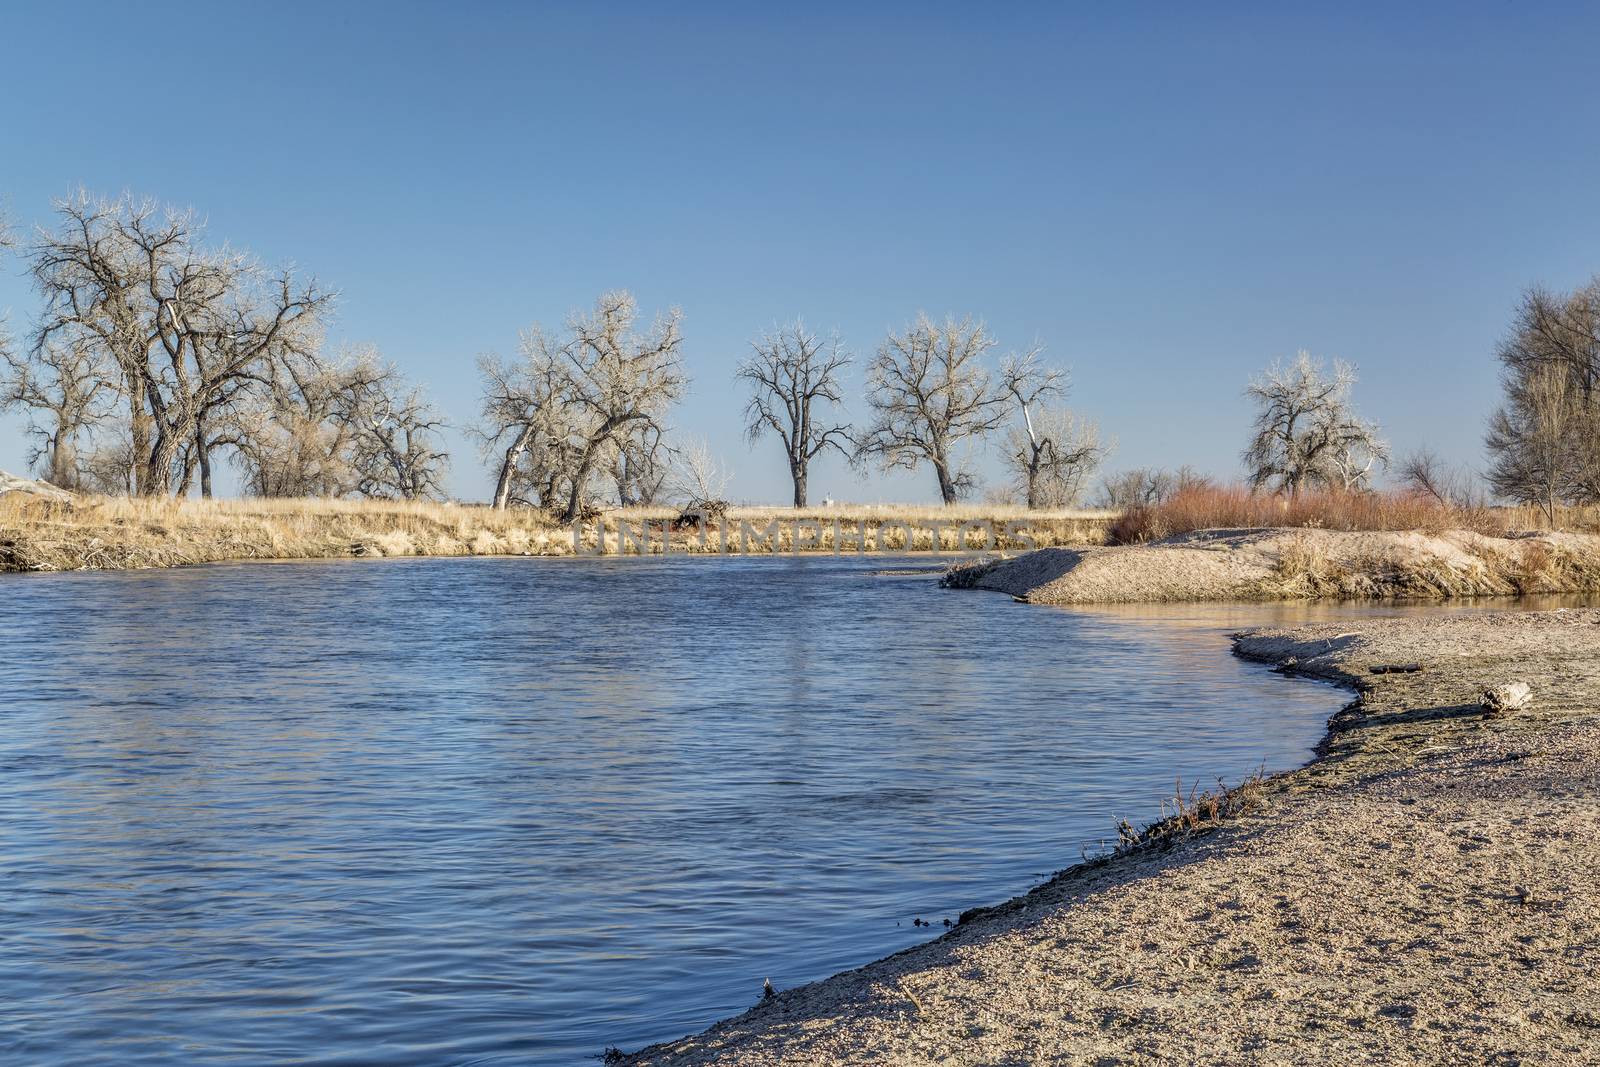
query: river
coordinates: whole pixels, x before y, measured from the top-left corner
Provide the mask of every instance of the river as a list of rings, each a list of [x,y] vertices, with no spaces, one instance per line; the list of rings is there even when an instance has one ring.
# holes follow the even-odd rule
[[[1228,628],[1305,616],[1308,609],[1073,611],[1019,605],[1000,595],[940,590],[925,570],[887,559],[818,557],[744,559],[422,560],[217,566],[161,571],[0,578],[0,1059],[15,1064],[568,1064],[692,1031],[757,1001],[764,979],[783,989],[935,936],[966,907],[999,902],[1099,848],[1119,817],[1149,821],[1180,778],[1203,785],[1301,764],[1345,695],[1325,685],[1285,679],[1228,656]]]

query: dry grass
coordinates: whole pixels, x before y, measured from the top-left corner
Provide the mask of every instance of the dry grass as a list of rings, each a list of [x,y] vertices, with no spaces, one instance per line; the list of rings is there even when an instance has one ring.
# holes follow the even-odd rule
[[[933,504],[876,503],[864,504],[840,503],[826,506],[814,505],[799,509],[787,506],[751,505],[733,505],[728,512],[735,519],[763,520],[772,518],[851,522],[860,521],[928,520],[961,521],[987,520],[996,522],[1017,519],[1047,522],[1068,521],[1105,523],[1117,517],[1117,510],[1076,508],[1030,510],[1016,505],[960,504],[945,506]],[[631,519],[672,517],[680,512],[675,506],[611,509],[607,516]]]
[[[1441,555],[1376,552],[1335,559],[1327,543],[1309,532],[1288,540],[1279,552],[1270,588],[1274,597],[1295,599],[1440,598],[1551,593],[1591,592],[1600,588],[1600,555],[1591,537],[1562,535],[1527,535],[1511,538],[1457,538],[1466,556],[1464,563]]]
[[[71,505],[55,504],[15,494],[0,497],[0,570],[35,571],[156,567],[234,560],[421,555],[556,554],[570,550],[570,538],[536,514],[432,503],[310,500],[156,500],[85,497]]]
[[[116,497],[81,497],[71,504],[58,504],[20,493],[0,495],[0,570],[37,571],[157,567],[221,561],[389,556],[574,555],[572,530],[556,526],[544,513],[523,509],[502,512],[481,506],[443,503],[313,499],[151,500]],[[734,508],[727,519],[726,552],[835,551],[837,521],[840,550],[853,552],[864,541],[864,551],[931,551],[934,547],[934,523],[949,525],[938,534],[940,552],[984,549],[975,532],[958,530],[959,523],[985,523],[999,535],[1011,524],[1012,534],[986,545],[993,549],[1103,542],[1109,513],[1077,511],[1028,512],[1023,509],[885,505],[847,505],[830,508]],[[606,515],[608,552],[618,552],[617,526],[651,527],[646,553],[661,553],[661,529],[678,514],[674,508],[616,510]],[[693,529],[672,534],[671,552],[723,552],[723,531],[712,525],[703,539]],[[593,524],[579,530],[584,551],[597,549]],[[797,520],[813,525],[800,530]]]
[[[1142,828],[1136,828],[1126,820],[1121,820],[1117,826],[1119,838],[1117,849],[1119,853],[1154,845],[1166,845],[1217,827],[1227,820],[1255,811],[1264,805],[1268,778],[1263,767],[1235,786],[1229,787],[1220,778],[1214,790],[1200,790],[1195,782],[1186,793],[1180,779],[1175,782],[1173,798],[1162,802],[1160,817]]]
[[[1502,535],[1506,530],[1539,528],[1536,509],[1465,507],[1446,504],[1426,495],[1397,492],[1308,492],[1296,497],[1255,492],[1243,487],[1206,486],[1181,490],[1164,503],[1130,509],[1112,522],[1108,536],[1114,544],[1139,544],[1204,529],[1234,529],[1292,527],[1348,531],[1463,530]],[[1575,524],[1582,518],[1575,510],[1572,519]]]

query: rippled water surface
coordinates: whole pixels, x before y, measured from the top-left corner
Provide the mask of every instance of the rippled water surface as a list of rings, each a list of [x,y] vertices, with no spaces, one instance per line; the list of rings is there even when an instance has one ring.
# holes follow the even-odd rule
[[[1151,817],[1178,774],[1207,782],[1301,763],[1343,697],[1330,687],[1286,680],[1227,656],[1226,627],[1272,620],[1262,613],[1077,613],[1017,605],[999,595],[940,591],[927,575],[884,575],[882,559],[436,560],[205,567],[178,571],[0,577],[0,1062],[22,1064],[564,1064],[688,1032],[756,1001],[764,978],[787,988],[933,936],[963,909],[1021,892],[1109,833],[1116,816]]]

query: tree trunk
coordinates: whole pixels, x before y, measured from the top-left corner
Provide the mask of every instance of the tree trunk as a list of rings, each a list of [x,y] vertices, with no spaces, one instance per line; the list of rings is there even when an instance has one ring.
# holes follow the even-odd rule
[[[211,499],[213,495],[212,474],[209,451],[209,445],[205,438],[204,431],[196,433],[195,445],[200,475],[200,481],[201,495],[203,499]]]
[[[626,424],[630,420],[626,418],[608,418],[585,441],[583,453],[573,474],[566,508],[558,522],[564,524],[576,523],[583,510],[583,493],[602,445],[611,439],[618,427]]]
[[[791,469],[793,484],[793,506],[797,509],[804,508],[807,504],[807,492],[808,472],[806,466],[802,464],[794,464]]]
[[[568,500],[563,512],[557,520],[559,524],[569,524],[577,522],[582,512],[583,503],[582,496],[582,480],[574,479],[568,496]]]
[[[504,510],[508,507],[509,495],[512,477],[516,463],[525,449],[532,433],[532,426],[525,426],[511,445],[507,448],[497,481],[493,505],[495,509]]]
[[[134,477],[133,491],[138,495],[146,495],[146,467],[149,457],[152,420],[146,409],[144,383],[130,374],[128,384],[130,414],[131,465]]]
[[[946,462],[941,459],[935,459],[934,465],[938,479],[943,504],[948,506],[957,502],[957,489],[952,479]]]
[[[624,508],[632,507],[637,503],[631,490],[631,483],[633,479],[630,469],[627,452],[623,451],[619,456],[613,469],[617,490],[619,505]]]
[[[558,522],[562,524],[570,524],[578,521],[583,509],[583,490],[591,471],[598,445],[592,437],[585,449],[583,456],[573,475],[566,507]]]
[[[64,489],[75,489],[77,480],[76,457],[70,434],[59,423],[51,445],[49,472],[47,479],[50,483]]]
[[[171,482],[171,473],[176,453],[175,441],[163,430],[158,433],[145,465],[141,481],[143,495],[147,497],[165,496],[168,492]]]

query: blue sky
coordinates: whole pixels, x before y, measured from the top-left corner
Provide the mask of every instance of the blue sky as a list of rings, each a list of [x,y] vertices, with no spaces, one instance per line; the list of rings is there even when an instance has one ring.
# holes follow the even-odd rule
[[[147,194],[204,212],[212,234],[274,262],[291,261],[342,291],[335,340],[372,343],[424,384],[458,424],[476,412],[475,356],[514,350],[519,328],[558,320],[608,288],[631,288],[646,309],[682,307],[693,391],[674,419],[728,459],[736,499],[784,501],[787,477],[777,446],[744,444],[732,371],[753,333],[794,315],[839,331],[864,361],[882,335],[922,311],[981,315],[1008,348],[1038,340],[1073,376],[1072,402],[1119,442],[1111,467],[1188,464],[1234,477],[1249,415],[1240,390],[1255,370],[1302,347],[1359,365],[1358,401],[1403,451],[1425,442],[1457,461],[1480,464],[1482,425],[1496,398],[1494,346],[1524,285],[1575,286],[1600,270],[1600,99],[1592,73],[1600,7],[1496,4],[1408,5],[795,5],[786,12],[751,5],[291,4],[9,6],[0,17],[0,197],[24,227],[46,218],[48,201],[75,188]],[[831,462],[812,475],[813,498],[933,500],[932,473],[859,480]],[[0,269],[0,305],[22,333],[35,304],[15,258]],[[490,485],[470,443],[453,434],[454,492],[481,498]],[[22,467],[21,423],[0,421],[0,468]]]

